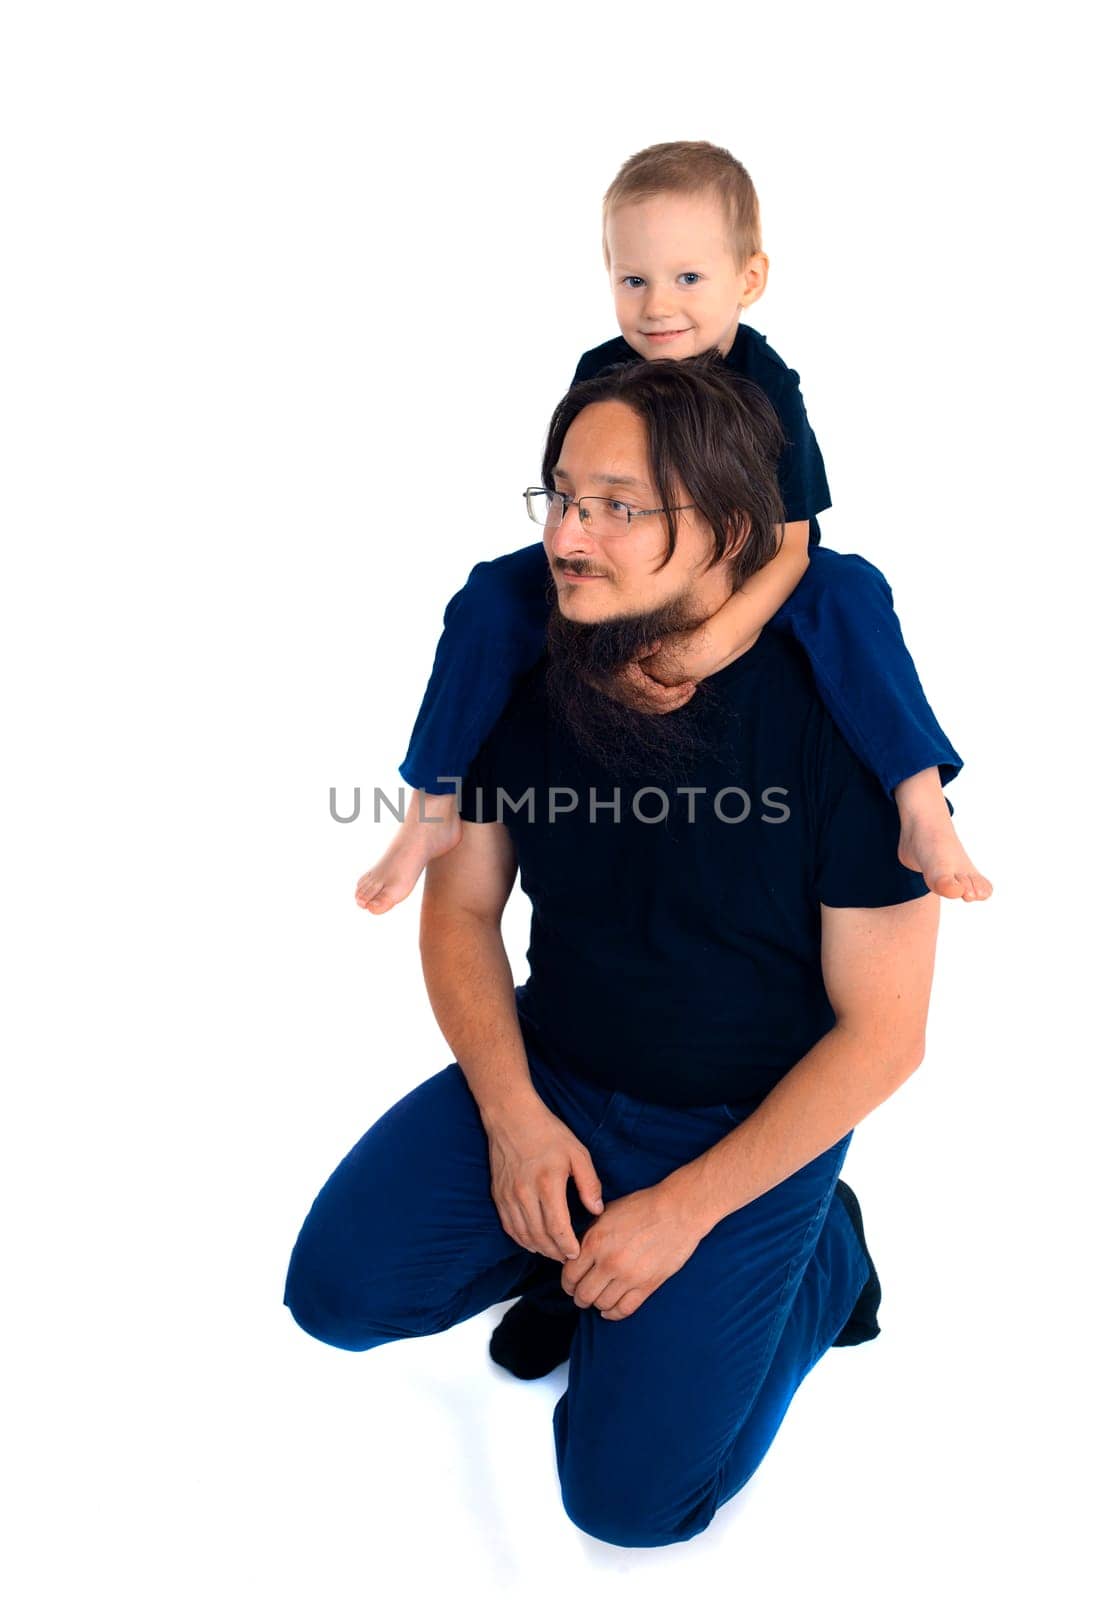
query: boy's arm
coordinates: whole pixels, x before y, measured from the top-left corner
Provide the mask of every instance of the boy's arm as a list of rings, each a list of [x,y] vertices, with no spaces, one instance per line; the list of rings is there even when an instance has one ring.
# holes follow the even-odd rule
[[[756,636],[794,590],[806,572],[809,562],[809,521],[785,523],[781,545],[774,558],[745,581],[743,588],[737,591],[700,626],[663,645],[643,666],[645,673],[659,683],[670,685],[707,676],[727,666],[751,646]]]

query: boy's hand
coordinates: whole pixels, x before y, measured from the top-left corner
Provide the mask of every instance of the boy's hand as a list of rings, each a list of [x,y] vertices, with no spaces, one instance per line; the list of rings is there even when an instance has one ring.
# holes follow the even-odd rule
[[[668,635],[666,640],[656,641],[643,656],[621,669],[615,676],[629,703],[642,711],[666,713],[684,706],[695,692],[698,681],[729,664],[739,653],[735,627],[719,622],[720,613],[715,613],[701,623]]]
[[[738,638],[737,609],[728,602],[726,606],[693,627],[673,633],[653,647],[645,672],[661,685],[674,685],[687,680],[698,681],[727,666],[752,644],[760,626]]]
[[[654,676],[656,660],[661,649],[661,642],[657,641],[643,656],[619,669],[614,675],[614,682],[623,700],[638,711],[650,713],[668,713],[685,705],[695,692],[697,685],[690,677],[680,676],[672,683],[663,683]],[[642,664],[651,661],[654,675],[649,675]]]

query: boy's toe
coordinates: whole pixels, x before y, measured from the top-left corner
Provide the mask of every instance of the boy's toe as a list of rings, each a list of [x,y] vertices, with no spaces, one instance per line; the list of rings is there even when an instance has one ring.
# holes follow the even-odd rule
[[[992,894],[992,887],[991,882],[978,873],[974,871],[960,875],[964,886],[962,897],[966,902],[987,899]]]
[[[959,874],[943,872],[926,881],[933,892],[944,898],[961,898],[965,893],[966,886]]]

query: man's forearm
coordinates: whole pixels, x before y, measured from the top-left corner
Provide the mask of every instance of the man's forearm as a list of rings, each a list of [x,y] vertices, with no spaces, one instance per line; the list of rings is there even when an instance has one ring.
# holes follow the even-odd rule
[[[517,1015],[512,975],[499,926],[483,918],[460,912],[442,916],[423,915],[421,927],[421,956],[428,996],[438,1024],[465,1076],[486,1127],[535,1097]]]
[[[907,1080],[922,1058],[921,1049],[895,1054],[874,1037],[856,1036],[835,1025],[777,1084],[744,1122],[694,1161],[677,1169],[660,1185],[696,1221],[704,1237],[721,1219],[773,1188],[835,1144]]]

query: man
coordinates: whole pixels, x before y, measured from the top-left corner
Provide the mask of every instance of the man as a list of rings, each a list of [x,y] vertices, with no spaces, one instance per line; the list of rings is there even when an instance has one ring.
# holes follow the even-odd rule
[[[538,505],[554,584],[548,655],[520,685],[462,785],[463,841],[427,868],[420,941],[430,1003],[457,1060],[392,1106],[349,1154],[319,1194],[292,1254],[285,1302],[308,1333],[348,1350],[438,1331],[516,1295],[569,1332],[569,1382],[552,1419],[564,1507],[580,1528],[616,1545],[659,1545],[693,1538],[757,1468],[805,1374],[830,1346],[874,1338],[879,1291],[854,1196],[837,1178],[855,1125],[909,1076],[922,1058],[939,909],[922,878],[897,862],[898,811],[836,730],[794,645],[767,629],[677,711],[653,717],[638,708],[627,669],[655,640],[701,624],[775,548],[775,419],[760,395],[708,358],[621,367],[573,388],[552,417]],[[515,992],[499,922],[518,869],[533,907],[528,983]],[[519,1342],[509,1366],[529,1366]]]

